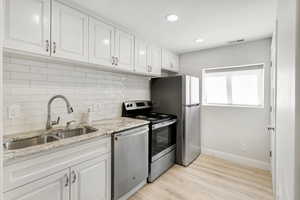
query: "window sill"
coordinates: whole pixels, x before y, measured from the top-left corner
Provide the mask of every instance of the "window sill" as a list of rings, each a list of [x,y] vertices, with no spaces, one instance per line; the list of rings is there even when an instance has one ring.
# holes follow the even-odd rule
[[[255,106],[247,105],[237,105],[221,104],[202,104],[203,107],[219,107],[234,108],[248,108],[252,109],[250,108],[257,109],[263,109],[265,108],[264,105]]]

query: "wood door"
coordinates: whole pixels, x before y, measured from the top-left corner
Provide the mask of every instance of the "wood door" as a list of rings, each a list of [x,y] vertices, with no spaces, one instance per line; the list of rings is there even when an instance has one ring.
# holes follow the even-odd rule
[[[107,154],[103,156],[83,163],[79,165],[75,166],[71,168],[71,200],[110,200],[111,189],[111,161],[110,156]]]
[[[122,70],[133,71],[134,69],[134,39],[133,35],[130,34],[123,31],[117,30],[116,29],[115,36],[115,47],[116,47],[115,51],[115,55],[117,58],[117,67]]]
[[[4,35],[5,33],[4,46],[7,48],[13,49],[20,50],[33,53],[46,55],[50,55],[50,0],[28,0],[24,1],[16,0],[5,0],[5,22]]]
[[[65,170],[44,178],[17,188],[17,189],[4,193],[4,199],[7,200],[69,200],[70,183],[69,182],[69,170]]]
[[[64,58],[81,61],[88,61],[88,16],[74,9],[64,5],[56,1],[53,1],[52,12],[52,56],[57,57]]]
[[[160,76],[161,74],[162,58],[162,52],[161,48],[155,46],[151,46],[150,51],[150,64],[149,62],[150,68],[150,73],[155,76]]]
[[[114,35],[115,31],[113,27],[102,22],[91,17],[89,19],[89,62],[96,64],[107,66],[113,66],[114,46],[114,42],[115,38]]]
[[[135,39],[135,71],[138,72],[142,73],[147,74],[150,72],[150,68],[148,64],[148,60],[150,59],[150,54],[149,49],[147,43],[141,40],[137,39]]]

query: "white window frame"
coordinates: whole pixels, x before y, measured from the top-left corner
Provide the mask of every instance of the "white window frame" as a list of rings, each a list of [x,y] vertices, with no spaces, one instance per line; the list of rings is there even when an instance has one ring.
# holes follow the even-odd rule
[[[203,68],[202,71],[202,106],[207,106],[226,107],[236,107],[255,108],[264,108],[265,106],[265,64],[263,63],[258,63],[254,64],[251,64],[234,66],[220,67],[213,67]],[[227,80],[227,86],[228,104],[216,103],[207,103],[206,101],[205,80],[205,76],[207,71],[220,70],[224,70],[225,73],[226,69],[229,69],[227,70],[234,69],[232,70],[237,69],[238,72],[238,68],[250,68],[252,67],[261,67],[262,69],[262,86],[260,94],[262,94],[263,95],[259,98],[261,99],[261,104],[259,105],[232,104],[232,85],[231,79],[226,76]]]

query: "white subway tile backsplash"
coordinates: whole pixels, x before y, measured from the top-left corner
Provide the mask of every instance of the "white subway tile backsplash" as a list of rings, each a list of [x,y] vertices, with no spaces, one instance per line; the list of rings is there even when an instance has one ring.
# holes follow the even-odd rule
[[[83,113],[90,107],[94,107],[92,115],[95,120],[120,116],[122,102],[127,100],[146,99],[150,98],[149,78],[139,76],[100,71],[95,69],[77,66],[43,62],[27,59],[22,59],[11,56],[4,56],[4,105],[5,109],[4,116],[4,133],[9,134],[45,128],[47,109],[47,103],[50,98],[55,95],[60,94],[64,95],[68,98],[74,109],[74,113],[70,115],[66,113],[65,103],[61,100],[57,99],[53,103],[52,109],[53,119],[59,116],[61,117],[61,125],[65,124],[68,120],[73,119],[80,121]],[[9,106],[13,104],[18,104],[21,108],[21,116],[13,120],[9,120],[7,111]],[[100,108],[98,108],[95,104],[100,104]]]
[[[28,66],[22,66],[15,64],[5,64],[4,67],[4,71],[19,72],[28,72],[30,71],[30,67]]]
[[[10,72],[10,78],[14,80],[45,80],[47,79],[47,75],[43,74],[28,73],[26,72],[27,73],[19,72],[12,72],[14,71]]]

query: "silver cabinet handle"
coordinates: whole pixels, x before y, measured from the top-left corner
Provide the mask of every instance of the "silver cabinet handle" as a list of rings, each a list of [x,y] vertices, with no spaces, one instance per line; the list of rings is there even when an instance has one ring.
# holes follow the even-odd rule
[[[114,57],[116,58],[116,64],[114,65],[118,66],[119,58],[118,57]]]
[[[69,186],[69,177],[67,173],[64,177],[65,177],[65,182],[64,186],[67,187]]]
[[[46,52],[49,52],[50,46],[49,40],[46,40]]]
[[[53,54],[57,53],[56,52],[56,42],[53,42]]]
[[[112,56],[112,65],[115,65],[115,58],[116,57]]]
[[[74,184],[76,182],[77,178],[76,172],[74,171],[73,170],[71,174],[72,176],[72,184]]]

